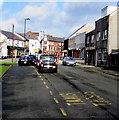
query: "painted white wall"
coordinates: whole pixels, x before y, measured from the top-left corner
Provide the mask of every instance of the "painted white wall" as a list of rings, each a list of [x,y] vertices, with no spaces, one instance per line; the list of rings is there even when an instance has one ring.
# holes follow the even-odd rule
[[[0,56],[7,56],[7,43],[5,42],[3,43],[2,44],[1,46],[0,44]]]
[[[117,6],[108,6],[104,7],[101,11],[101,17],[102,17],[106,16],[110,14],[116,10],[117,10]]]
[[[116,21],[119,21],[119,17],[118,19],[119,14],[119,10],[113,14],[109,16],[109,24],[108,39],[108,53],[110,54],[112,51],[112,49],[119,49],[119,32],[118,34],[119,30],[119,22]]]
[[[24,47],[24,41],[19,41],[19,47]]]
[[[7,37],[1,33],[0,34],[0,42],[2,42],[7,39]]]
[[[0,34],[0,56],[7,56],[7,37],[1,33]]]
[[[40,50],[40,45],[39,40],[37,40],[29,39],[29,54],[35,55],[35,52],[38,52],[39,48]]]

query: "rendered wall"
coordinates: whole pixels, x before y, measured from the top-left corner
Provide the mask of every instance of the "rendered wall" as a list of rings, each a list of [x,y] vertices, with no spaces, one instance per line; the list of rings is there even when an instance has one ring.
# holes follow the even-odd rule
[[[119,22],[116,21],[119,21],[119,17],[118,19],[119,15],[119,10],[110,16],[109,17],[109,24],[108,39],[108,53],[110,54],[112,51],[113,50],[119,49],[119,33],[118,35],[119,29]]]

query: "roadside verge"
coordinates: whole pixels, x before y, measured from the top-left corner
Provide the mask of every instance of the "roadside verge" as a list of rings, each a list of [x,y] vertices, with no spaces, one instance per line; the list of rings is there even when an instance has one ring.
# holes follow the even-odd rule
[[[17,63],[0,63],[0,78],[2,78],[11,67],[15,64]]]

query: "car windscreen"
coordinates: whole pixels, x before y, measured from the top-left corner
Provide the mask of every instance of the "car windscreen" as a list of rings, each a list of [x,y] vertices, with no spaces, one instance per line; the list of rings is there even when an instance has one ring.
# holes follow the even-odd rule
[[[63,58],[66,60],[75,60],[71,57],[65,57],[67,58]]]
[[[70,59],[70,60],[74,60],[71,56]]]

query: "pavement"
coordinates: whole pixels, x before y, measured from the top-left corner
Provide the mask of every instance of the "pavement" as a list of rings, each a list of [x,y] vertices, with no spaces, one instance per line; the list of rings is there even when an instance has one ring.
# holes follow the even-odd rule
[[[79,67],[83,69],[92,71],[100,73],[107,74],[111,76],[117,76],[115,77],[119,78],[119,70],[113,70],[102,67],[92,66],[93,65],[88,65],[78,63],[76,64],[78,68]],[[0,59],[0,63],[3,62],[12,62],[12,59],[10,58],[6,59]],[[18,58],[14,58],[13,61],[14,62],[18,62]],[[59,60],[59,64],[62,64],[62,60]]]
[[[90,65],[88,65],[82,64],[77,62],[76,64],[78,68],[79,67],[86,70],[93,71],[99,73],[107,74],[111,76],[115,76],[115,77],[119,78],[119,70],[112,70],[107,68],[94,66]],[[60,65],[62,62],[60,59],[59,61]]]
[[[78,63],[77,64],[78,66],[82,68],[91,70],[95,72],[102,73],[114,76],[119,77],[119,70],[113,70],[103,67],[99,67],[90,65],[86,65]]]

